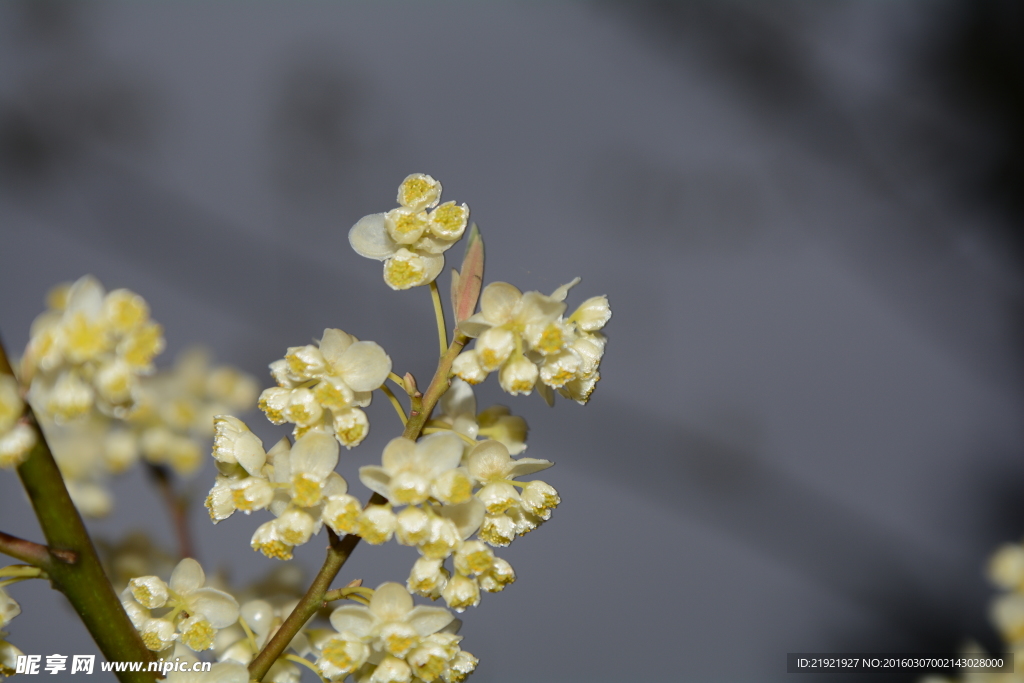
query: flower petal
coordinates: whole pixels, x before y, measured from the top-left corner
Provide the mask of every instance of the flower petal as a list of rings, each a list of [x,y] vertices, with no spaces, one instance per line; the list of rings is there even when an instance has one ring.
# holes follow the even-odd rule
[[[441,507],[439,514],[443,517],[450,519],[454,522],[458,530],[460,537],[464,540],[476,532],[482,525],[486,510],[484,505],[474,497],[470,502],[454,505],[446,505]]]
[[[407,621],[421,637],[435,633],[449,625],[455,618],[446,608],[421,605],[413,608],[408,614]]]
[[[370,601],[369,610],[379,619],[385,621],[402,621],[413,608],[413,600],[407,589],[401,584],[390,582],[379,585]]]
[[[506,447],[498,441],[488,440],[482,442],[471,450],[468,459],[468,467],[471,474],[479,481],[486,482],[495,479],[503,479],[507,477],[507,473],[512,466],[512,462]]]
[[[184,558],[178,564],[173,571],[169,581],[169,585],[172,590],[180,595],[187,595],[201,588],[205,582],[205,574],[199,563],[194,558]]]
[[[452,382],[450,387],[440,400],[441,408],[444,414],[452,418],[463,415],[476,416],[476,399],[471,385],[456,377]]]
[[[480,298],[480,311],[484,319],[494,325],[499,325],[509,321],[513,310],[523,296],[520,290],[508,283],[502,282],[494,282],[486,286]]]
[[[306,433],[296,441],[291,450],[290,464],[292,477],[304,473],[320,481],[324,480],[327,476],[337,465],[339,457],[339,447],[337,441],[330,435],[324,432],[314,430]]]
[[[416,445],[415,453],[417,470],[424,475],[433,478],[446,471],[459,466],[463,452],[463,443],[460,437],[450,432],[442,432],[422,438]]]
[[[355,337],[339,329],[333,328],[326,328],[319,343],[319,350],[327,362],[333,365],[345,350],[349,348],[354,342],[358,341]]]
[[[366,637],[370,632],[375,622],[374,616],[367,607],[359,605],[344,605],[334,610],[330,617],[330,622],[333,628],[340,633],[348,632],[359,638]]]
[[[389,487],[391,476],[384,468],[377,466],[362,466],[359,471],[360,481],[370,490],[387,498],[390,496]]]
[[[193,592],[188,599],[189,606],[191,610],[206,617],[212,627],[217,629],[225,628],[238,620],[239,612],[239,606],[235,598],[225,592],[212,588],[202,588]]]
[[[396,437],[389,442],[385,447],[382,456],[382,465],[389,472],[393,474],[401,470],[409,468],[414,464],[416,445],[412,440],[404,437]]]
[[[371,391],[380,387],[388,377],[392,367],[392,361],[380,345],[371,341],[360,341],[349,346],[340,356],[334,366],[336,372],[355,392]]]
[[[513,478],[534,473],[551,467],[553,463],[547,460],[531,458],[522,458],[512,462],[516,463],[508,470],[508,478]]]
[[[359,255],[376,260],[383,260],[391,256],[397,251],[398,247],[387,233],[384,213],[365,216],[361,219],[350,229],[349,236],[350,245]]]

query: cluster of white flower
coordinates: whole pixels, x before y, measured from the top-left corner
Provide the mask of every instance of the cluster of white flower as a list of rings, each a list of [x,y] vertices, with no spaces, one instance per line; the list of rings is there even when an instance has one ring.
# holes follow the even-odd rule
[[[361,408],[369,405],[373,391],[383,384],[391,370],[391,359],[377,343],[360,340],[338,329],[326,329],[317,346],[289,347],[286,357],[270,364],[272,375],[279,385],[267,389],[261,394],[258,404],[273,424],[293,423],[295,438],[312,429],[319,429],[334,433],[339,442],[348,448],[358,445],[368,433],[368,420]]]
[[[60,468],[73,501],[81,513],[93,517],[103,517],[111,511],[114,503],[107,484],[110,476],[122,473],[143,458],[153,464],[169,466],[182,476],[193,473],[202,462],[202,453],[213,433],[213,416],[228,410],[247,410],[255,404],[257,387],[254,379],[229,366],[210,367],[206,352],[196,349],[184,353],[172,368],[141,378],[137,387],[135,407],[120,420],[95,411],[63,424],[45,419],[42,425],[52,452]]]
[[[105,414],[125,416],[137,398],[138,376],[153,371],[152,360],[164,347],[162,327],[149,319],[149,307],[140,296],[126,289],[119,289],[107,293],[99,282],[88,275],[70,285],[56,289],[49,298],[50,309],[37,317],[32,326],[31,337],[21,364],[21,377],[26,383],[31,382],[29,398],[36,413],[62,423],[85,415],[95,407]]]
[[[452,201],[439,205],[442,185],[430,176],[423,174],[411,174],[399,186],[397,201],[400,206],[387,212],[365,216],[352,227],[349,234],[350,243],[356,252],[367,258],[384,261],[384,280],[392,289],[399,290],[432,283],[444,268],[444,252],[462,237],[468,222],[469,210],[466,204],[459,205]]]
[[[524,293],[510,284],[502,282],[490,283],[480,297],[480,312],[459,323],[459,328],[468,336],[476,338],[474,348],[461,354],[454,362],[453,372],[471,385],[483,381],[489,373],[497,371],[501,387],[510,394],[529,394],[536,388],[550,405],[554,401],[554,390],[581,404],[586,403],[600,377],[599,365],[605,350],[606,339],[600,331],[612,316],[606,296],[596,296],[585,301],[567,318],[562,317],[567,307],[564,301],[570,288],[579,282],[579,278],[547,295],[534,291]]]
[[[400,544],[418,547],[421,557],[412,568],[407,585],[411,591],[432,598],[443,597],[450,608],[460,611],[479,603],[481,590],[497,592],[516,579],[509,562],[495,556],[488,546],[506,546],[518,535],[523,535],[548,519],[559,498],[554,488],[538,479],[521,485],[515,478],[551,467],[551,461],[531,458],[512,459],[506,445],[490,438],[470,447],[460,435],[449,431],[429,435],[415,442],[403,437],[394,438],[384,449],[381,466],[363,466],[359,476],[365,486],[388,500],[387,504],[370,506],[357,514],[350,508],[340,515],[325,515],[325,522],[340,532],[355,533],[374,545],[395,537]],[[453,573],[443,565],[452,556]],[[405,506],[395,514],[393,506]],[[468,540],[476,533],[480,540]]]
[[[36,435],[33,428],[20,420],[24,412],[25,406],[20,394],[17,380],[9,375],[0,375],[0,468],[8,468],[15,467],[23,461],[36,443]]]
[[[239,606],[234,597],[218,589],[204,586],[206,579],[204,571],[198,562],[190,557],[179,562],[171,574],[169,583],[156,576],[144,576],[131,579],[121,595],[121,602],[133,624],[140,633],[147,648],[157,652],[168,652],[178,642],[196,652],[213,648],[217,632],[234,624],[239,616]],[[161,616],[153,616],[152,610],[163,610]]]
[[[412,597],[404,587],[396,583],[384,583],[375,590],[367,605],[346,605],[335,609],[330,618],[334,632],[318,632],[313,639],[314,652],[318,655],[316,665],[325,677],[331,680],[342,680],[351,674],[357,683],[408,683],[412,681],[456,683],[465,679],[477,666],[477,658],[459,648],[460,637],[453,632],[460,626],[451,613],[442,608],[427,606],[414,606]]]
[[[273,604],[269,600],[255,599],[242,604],[238,624],[218,632],[214,647],[214,654],[220,662],[233,662],[247,666],[278,628],[297,603],[297,598]],[[296,664],[282,657],[277,659],[263,679],[264,683],[298,683],[302,672]],[[288,646],[300,657],[305,657],[313,651],[305,632],[301,631]]]
[[[275,515],[275,519],[260,526],[252,537],[251,546],[269,557],[286,560],[292,558],[292,549],[307,542],[339,506],[353,506],[359,511],[359,502],[347,493],[347,482],[334,471],[339,457],[339,445],[331,435],[319,430],[306,431],[293,445],[283,437],[269,452],[264,451],[262,443],[242,421],[230,416],[217,416],[213,451],[220,473],[206,500],[211,519],[216,523],[231,516],[237,509],[247,513],[267,508]]]
[[[21,613],[21,606],[8,595],[4,589],[0,586],[0,680],[15,674],[17,659],[22,653],[19,649],[5,639],[8,634],[4,629],[10,621]]]

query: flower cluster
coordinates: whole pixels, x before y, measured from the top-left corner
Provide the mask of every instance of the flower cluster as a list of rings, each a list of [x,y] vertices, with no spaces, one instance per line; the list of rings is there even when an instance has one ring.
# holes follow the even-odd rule
[[[213,451],[220,473],[206,500],[211,519],[216,523],[231,516],[237,509],[247,513],[268,508],[277,518],[260,526],[252,536],[251,547],[267,556],[285,560],[291,559],[293,547],[306,543],[318,530],[338,505],[359,507],[358,501],[347,494],[347,482],[334,471],[338,461],[339,449],[337,442],[331,435],[319,430],[308,431],[297,439],[293,446],[285,437],[267,452],[259,439],[239,419],[229,416],[217,416]]]
[[[488,284],[480,297],[480,312],[459,323],[459,327],[466,335],[476,338],[474,349],[460,354],[453,366],[454,373],[472,385],[483,381],[489,373],[497,371],[500,386],[510,394],[529,394],[536,388],[550,405],[554,401],[554,390],[581,404],[586,403],[600,377],[599,365],[605,350],[606,339],[600,331],[612,316],[606,296],[596,296],[585,301],[567,318],[562,317],[567,307],[564,301],[570,288],[578,282],[578,278],[549,295],[534,291],[523,293],[511,284],[500,282]]]
[[[20,421],[25,408],[16,379],[9,375],[0,375],[0,468],[12,468],[22,463],[36,442],[36,435],[31,426]]]
[[[22,380],[31,383],[29,399],[37,413],[64,422],[83,416],[95,407],[105,414],[123,416],[131,409],[137,397],[139,375],[153,372],[152,360],[164,347],[162,327],[149,319],[149,307],[140,296],[126,289],[118,289],[107,293],[99,282],[89,275],[72,284],[55,290],[49,298],[50,309],[34,321],[29,342],[21,366]]]
[[[392,289],[401,290],[434,282],[444,267],[444,252],[462,237],[468,223],[469,210],[466,204],[459,205],[451,201],[439,205],[442,187],[439,182],[426,174],[411,174],[399,186],[397,201],[400,206],[387,212],[365,216],[352,227],[349,234],[350,243],[356,252],[365,257],[384,261],[384,280]]]
[[[156,576],[144,576],[131,579],[121,595],[122,604],[135,627],[140,633],[147,648],[159,652],[167,651],[177,642],[194,651],[212,649],[217,632],[234,624],[239,616],[239,606],[235,598],[223,591],[205,586],[206,578],[202,567],[193,558],[185,558],[178,563],[167,582]],[[161,616],[153,616],[153,610],[163,610]]]
[[[367,605],[346,605],[335,609],[330,618],[334,632],[320,633],[313,639],[314,650],[318,656],[316,664],[324,676],[331,680],[342,680],[352,673],[357,683],[408,683],[414,680],[429,683],[440,680],[450,683],[460,682],[477,667],[478,659],[459,648],[460,637],[453,633],[458,624],[451,613],[442,608],[427,606],[414,606],[412,597],[404,587],[396,583],[384,583],[375,590]]]
[[[254,406],[257,389],[254,379],[229,366],[211,367],[205,352],[194,348],[182,355],[172,368],[141,378],[137,388],[135,407],[120,420],[95,411],[73,421],[61,424],[50,420],[43,420],[43,429],[76,507],[86,516],[101,517],[110,512],[114,501],[107,487],[110,476],[122,473],[143,458],[149,463],[169,466],[181,475],[192,474],[202,462],[202,453],[213,432],[213,416],[226,410],[245,410]]]
[[[7,632],[3,630],[9,622],[21,613],[21,606],[8,595],[4,589],[0,586],[0,680],[15,674],[17,659],[22,653],[18,648],[5,640]]]
[[[258,404],[273,424],[293,423],[295,438],[314,428],[333,432],[340,443],[348,448],[358,445],[368,433],[368,420],[361,408],[369,405],[373,391],[383,384],[391,370],[391,359],[377,343],[360,340],[338,329],[326,329],[317,346],[290,347],[284,359],[276,361],[270,365],[272,375],[279,385],[267,389],[261,394]]]
[[[400,544],[418,547],[421,558],[414,564],[407,583],[411,591],[432,598],[443,597],[450,608],[460,611],[479,603],[481,591],[498,592],[516,579],[509,562],[495,556],[488,546],[506,546],[518,535],[523,535],[548,519],[559,498],[553,487],[539,480],[520,485],[515,478],[551,467],[550,461],[531,458],[512,459],[505,444],[489,439],[468,448],[463,438],[452,432],[438,432],[414,442],[402,436],[392,440],[384,449],[381,466],[363,466],[359,476],[365,486],[389,500],[387,504],[370,506],[356,515],[325,516],[325,521],[339,532],[356,533],[374,545],[395,537]],[[445,568],[445,561],[451,556],[454,573]],[[399,513],[393,512],[392,506],[405,506]],[[469,540],[476,533],[480,540]]]

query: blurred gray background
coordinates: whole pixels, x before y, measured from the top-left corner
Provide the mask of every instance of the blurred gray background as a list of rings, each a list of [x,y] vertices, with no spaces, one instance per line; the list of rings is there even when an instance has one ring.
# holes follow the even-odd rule
[[[953,651],[968,637],[999,647],[987,621],[983,564],[994,546],[1024,533],[1022,407],[1024,8],[1011,0],[946,2],[322,3],[58,3],[32,0],[0,4],[0,330],[11,351],[21,350],[48,288],[86,273],[144,294],[168,334],[164,365],[189,344],[201,343],[270,384],[265,365],[331,325],[383,344],[401,371],[428,378],[437,348],[427,291],[391,292],[377,265],[348,249],[346,231],[360,216],[392,207],[396,186],[409,172],[429,172],[444,184],[446,198],[468,202],[489,250],[486,277],[545,292],[582,275],[568,303],[607,293],[614,311],[600,385],[588,407],[503,396],[489,382],[480,401],[508,403],[532,425],[528,455],[558,462],[546,477],[564,497],[551,522],[500,553],[517,568],[517,584],[465,614],[464,647],[482,659],[475,683],[583,681],[810,681],[836,678],[785,674],[786,652]],[[10,590],[26,611],[11,624],[11,641],[30,654],[84,654],[95,649],[57,593],[37,581]],[[202,561],[244,583],[275,566],[247,546],[264,513],[211,526],[200,506],[192,515]],[[141,527],[168,543],[172,535],[148,482],[137,472],[118,481],[115,515],[90,527],[107,539]],[[416,552],[392,544],[383,549],[360,547],[341,576],[376,583],[404,578]],[[399,431],[390,407],[379,398],[371,408],[372,436],[339,468],[365,498],[353,473]],[[0,529],[40,538],[13,473],[0,473]],[[296,555],[312,571],[322,560],[322,535]],[[213,481],[210,466],[188,484],[199,502]],[[912,674],[889,673],[843,680],[912,681]],[[265,439],[282,435],[256,414],[251,421]]]

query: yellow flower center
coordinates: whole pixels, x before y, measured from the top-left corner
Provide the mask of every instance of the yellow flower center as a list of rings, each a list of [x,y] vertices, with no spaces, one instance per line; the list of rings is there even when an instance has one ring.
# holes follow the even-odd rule
[[[200,651],[208,649],[212,647],[214,638],[216,631],[206,619],[199,619],[192,624],[187,630],[181,633],[180,640],[183,644],[195,651]]]
[[[260,543],[253,543],[252,546],[254,549],[259,551],[267,557],[283,560],[291,560],[293,556],[292,553],[292,546],[278,540],[273,540]]]
[[[292,487],[293,502],[300,507],[311,507],[319,503],[321,499],[321,483],[317,480],[305,473],[300,473],[293,478]]]
[[[465,227],[467,216],[466,207],[450,203],[446,203],[436,208],[431,214],[432,230],[438,237],[451,239],[461,234]]]
[[[425,276],[425,270],[422,266],[418,266],[410,260],[406,259],[396,259],[394,258],[389,260],[385,267],[385,278],[391,285],[399,289],[406,289],[420,284]]]
[[[407,180],[403,182],[400,188],[400,203],[407,206],[412,206],[422,202],[433,191],[434,186],[424,178],[416,177]]]
[[[561,327],[555,323],[551,323],[546,327],[537,343],[536,347],[538,351],[545,355],[556,353],[561,350],[564,341]]]
[[[352,672],[356,666],[356,662],[352,657],[345,641],[340,639],[333,639],[321,649],[321,656],[331,664],[339,669],[346,674]]]

